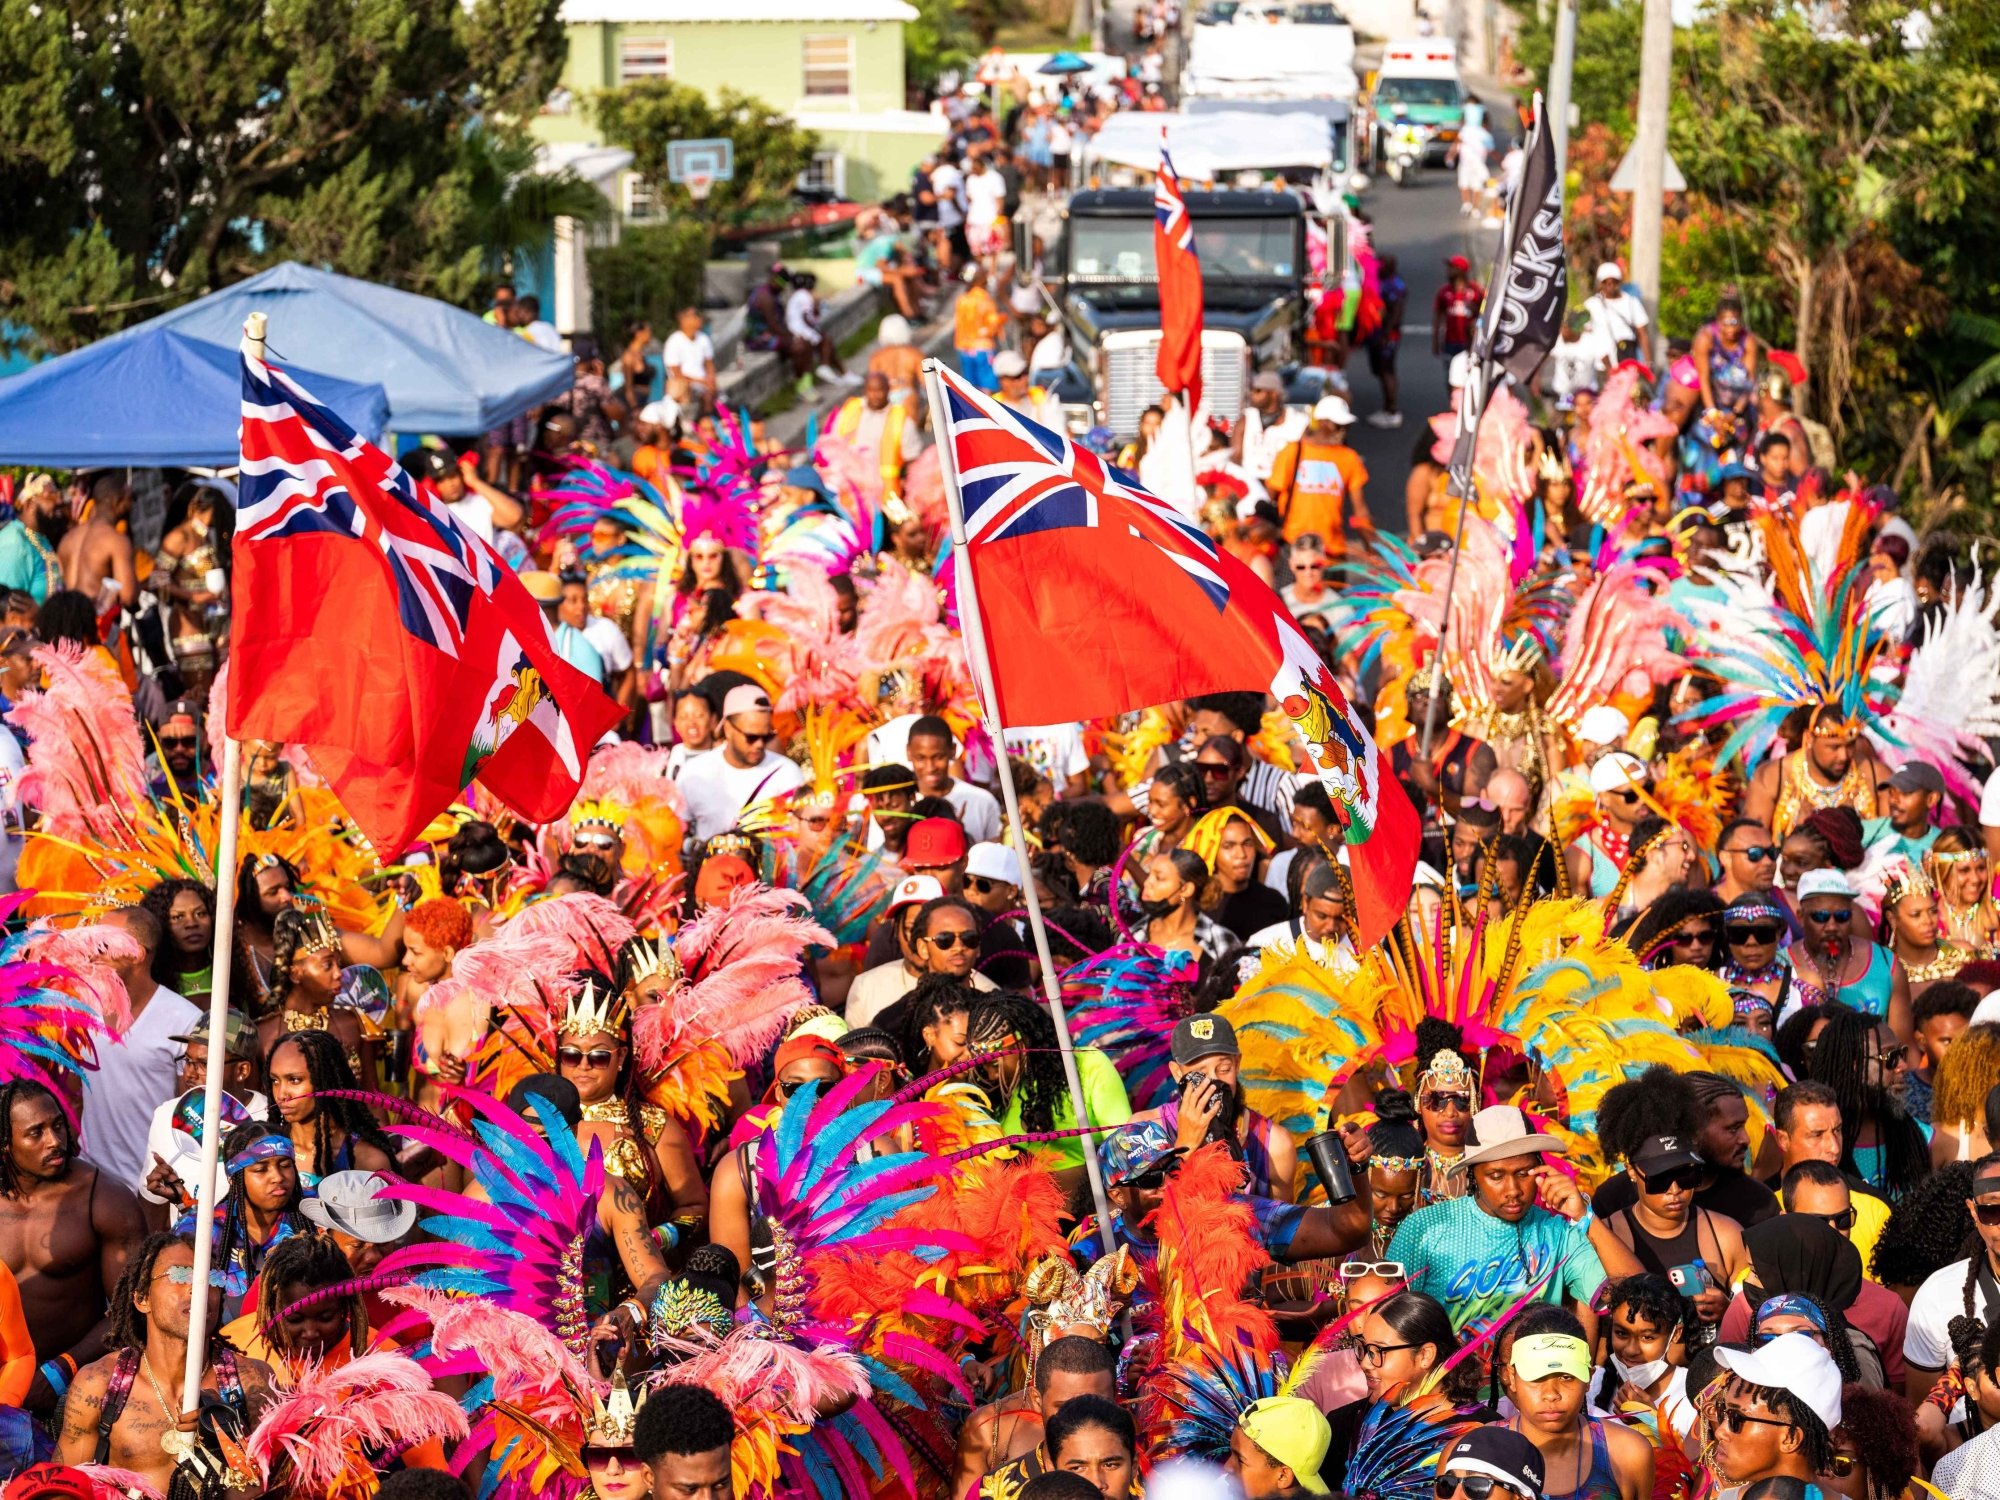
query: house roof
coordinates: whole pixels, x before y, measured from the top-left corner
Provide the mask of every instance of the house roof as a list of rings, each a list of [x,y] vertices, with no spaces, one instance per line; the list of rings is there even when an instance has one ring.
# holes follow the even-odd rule
[[[627,24],[762,22],[907,22],[917,19],[918,11],[904,0],[565,0],[561,17],[566,24],[600,23]]]

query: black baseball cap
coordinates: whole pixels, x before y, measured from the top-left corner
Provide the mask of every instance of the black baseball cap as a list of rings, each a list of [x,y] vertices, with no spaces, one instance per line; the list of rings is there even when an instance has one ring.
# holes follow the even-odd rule
[[[1528,1438],[1504,1426],[1488,1425],[1472,1429],[1450,1447],[1440,1464],[1440,1473],[1452,1472],[1486,1474],[1528,1500],[1542,1500],[1546,1466],[1538,1449]]]
[[[1663,1134],[1646,1137],[1631,1157],[1632,1163],[1643,1176],[1651,1177],[1683,1167],[1704,1165],[1702,1159],[1685,1136]]]
[[[1170,1055],[1175,1063],[1186,1066],[1202,1058],[1214,1056],[1240,1056],[1240,1045],[1232,1025],[1226,1018],[1208,1013],[1183,1017],[1174,1027],[1170,1044]]]

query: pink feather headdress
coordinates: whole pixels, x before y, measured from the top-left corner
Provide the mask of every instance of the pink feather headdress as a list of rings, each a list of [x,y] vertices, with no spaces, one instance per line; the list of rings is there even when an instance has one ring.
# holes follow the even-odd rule
[[[739,614],[780,626],[787,638],[786,679],[775,705],[780,712],[800,713],[813,704],[831,708],[853,700],[861,666],[855,639],[840,631],[839,599],[825,572],[805,561],[791,566],[785,593],[758,592],[748,595],[739,603]]]
[[[456,1400],[434,1388],[430,1375],[415,1360],[402,1353],[370,1353],[331,1368],[308,1365],[265,1412],[246,1440],[246,1450],[267,1486],[282,1481],[283,1492],[300,1500],[354,1500],[374,1494],[380,1483],[376,1467],[388,1457],[427,1441],[463,1438],[468,1423]]]
[[[1558,685],[1547,706],[1552,717],[1573,731],[1587,708],[1623,699],[1629,706],[1649,699],[1656,684],[1674,678],[1687,664],[1668,644],[1668,632],[1687,632],[1687,621],[1665,600],[1656,571],[1622,560],[1603,572],[1578,596],[1567,624]]]
[[[758,1056],[775,1040],[792,1014],[813,998],[799,971],[808,947],[834,948],[834,937],[806,914],[811,905],[798,893],[753,884],[737,889],[728,905],[708,908],[679,931],[673,943],[687,984],[664,1003],[639,1007],[633,1018],[634,1043],[641,1068],[650,1074],[664,1071],[691,1046],[708,1040],[722,1044],[738,1067]]]
[[[40,811],[43,831],[61,838],[126,847],[136,813],[149,802],[144,752],[131,697],[105,653],[65,641],[36,648],[32,657],[46,678],[46,689],[26,692],[7,717],[30,738],[27,768],[18,781],[22,801]]]

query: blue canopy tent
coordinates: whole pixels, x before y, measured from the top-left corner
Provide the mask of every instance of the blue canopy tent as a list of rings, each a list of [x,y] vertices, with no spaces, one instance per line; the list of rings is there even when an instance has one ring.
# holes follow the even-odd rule
[[[35,468],[162,467],[228,468],[237,465],[241,382],[236,343],[210,343],[154,322],[44,363],[0,383],[0,463]],[[390,402],[380,384],[360,384],[311,370],[297,370],[296,378],[360,434],[377,439],[386,428]]]
[[[516,333],[494,327],[477,316],[433,299],[289,262],[219,290],[105,341],[110,344],[159,326],[233,349],[239,345],[246,316],[253,310],[268,314],[267,351],[280,367],[322,371],[353,381],[378,381],[389,397],[388,429],[399,435],[477,436],[569,391],[574,379],[570,355],[539,349]]]

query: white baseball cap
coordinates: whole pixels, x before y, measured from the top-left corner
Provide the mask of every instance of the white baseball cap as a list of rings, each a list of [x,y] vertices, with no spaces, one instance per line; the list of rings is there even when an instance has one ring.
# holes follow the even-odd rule
[[[1598,705],[1587,710],[1579,721],[1576,736],[1579,740],[1597,744],[1612,745],[1623,743],[1631,728],[1630,720],[1621,710],[1609,705]]]
[[[1011,350],[1003,350],[992,359],[992,368],[995,375],[1002,378],[1008,378],[1026,375],[1028,371],[1027,361],[1019,352]]]
[[[1607,261],[1598,266],[1593,281],[1600,282],[1608,278],[1623,281],[1624,275],[1622,266],[1617,261]]]
[[[1353,414],[1346,401],[1336,395],[1322,396],[1312,409],[1312,419],[1316,422],[1330,422],[1342,426],[1353,425]]]
[[[1468,383],[1471,373],[1471,360],[1468,352],[1462,351],[1453,356],[1448,367],[1448,385],[1454,389],[1462,387]]]
[[[771,700],[763,688],[753,683],[742,683],[730,689],[724,699],[722,716],[727,719],[746,713],[773,711]]]
[[[1797,897],[1800,901],[1817,896],[1835,896],[1851,900],[1856,897],[1857,892],[1845,872],[1835,869],[1826,868],[1809,871],[1800,877],[1796,891]]]
[[[1715,1352],[1717,1363],[1750,1384],[1767,1389],[1782,1389],[1801,1399],[1830,1431],[1842,1422],[1842,1376],[1829,1353],[1802,1331],[1780,1335],[1758,1349],[1747,1351],[1718,1347]]]
[[[1023,887],[1025,883],[1017,853],[1009,846],[994,841],[982,841],[973,844],[967,854],[966,875]]]
[[[1590,769],[1590,784],[1593,791],[1601,794],[1644,785],[1647,774],[1645,765],[1638,758],[1624,752],[1613,752],[1602,757]]]
[[[897,345],[908,344],[913,341],[911,326],[906,318],[899,314],[889,314],[882,319],[878,327],[878,341],[884,345]]]
[[[669,397],[647,403],[641,410],[638,417],[640,421],[650,425],[670,427],[679,422],[682,414],[680,405]]]
[[[892,913],[911,905],[921,905],[942,897],[945,893],[938,880],[929,875],[909,875],[898,883],[894,890],[887,912]]]

